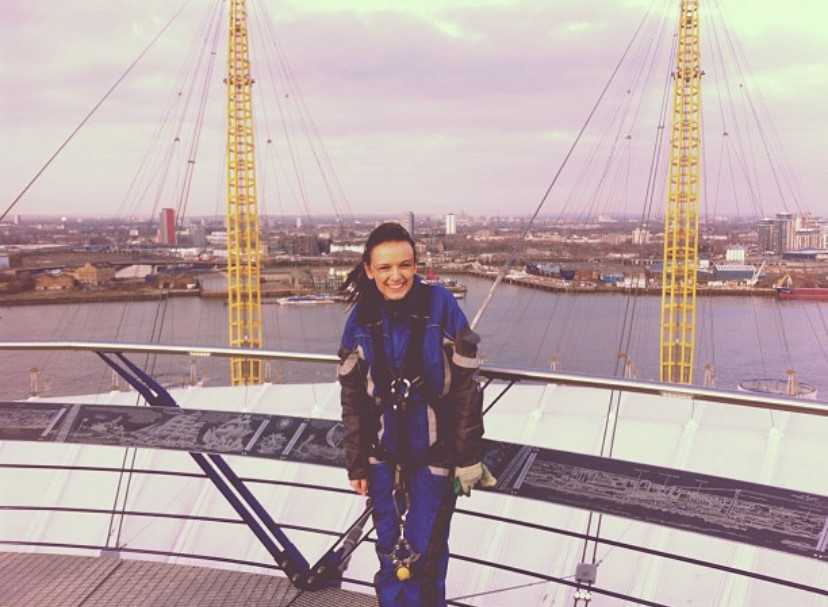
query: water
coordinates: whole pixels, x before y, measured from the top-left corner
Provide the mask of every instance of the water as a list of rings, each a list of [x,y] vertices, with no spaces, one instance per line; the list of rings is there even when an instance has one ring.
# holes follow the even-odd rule
[[[561,371],[606,375],[615,375],[622,327],[632,327],[627,351],[643,379],[658,379],[658,296],[630,299],[623,295],[565,295],[502,285],[480,326],[484,355],[488,363],[505,366],[547,368],[553,355],[558,358]],[[698,299],[697,367],[696,378],[700,383],[704,363],[715,364],[718,386],[733,388],[742,378],[784,377],[787,369],[794,368],[802,381],[817,386],[822,396],[828,396],[828,304],[811,302],[781,302],[768,298],[719,297]],[[226,307],[222,301],[193,298],[174,298],[161,308],[156,302],[0,307],[0,340],[68,340],[142,342],[156,341],[163,344],[226,345]],[[19,398],[29,394],[29,369],[41,369],[40,385],[49,394],[75,394],[109,390],[112,383],[111,372],[91,353],[16,352],[0,354],[0,399]],[[335,354],[346,308],[339,304],[311,306],[263,305],[266,348]],[[331,365],[274,363],[273,373],[278,381],[331,381],[334,377]],[[164,382],[173,384],[187,382],[190,360],[184,357],[159,357],[153,360],[138,355],[136,362],[149,365]],[[196,367],[208,386],[226,384],[229,373],[226,359],[199,359]],[[463,277],[470,291],[460,305],[471,318],[492,283],[482,279]]]

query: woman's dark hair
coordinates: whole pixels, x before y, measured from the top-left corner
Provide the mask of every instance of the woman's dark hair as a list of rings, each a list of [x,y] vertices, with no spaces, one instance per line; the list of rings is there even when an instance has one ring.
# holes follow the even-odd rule
[[[376,293],[376,286],[373,280],[368,277],[365,271],[365,264],[370,265],[372,251],[377,246],[386,242],[406,242],[410,244],[414,252],[416,262],[416,247],[413,238],[403,226],[395,222],[387,222],[379,225],[371,232],[366,241],[361,260],[349,273],[340,290],[346,297],[347,301],[351,304],[357,304],[368,294]]]

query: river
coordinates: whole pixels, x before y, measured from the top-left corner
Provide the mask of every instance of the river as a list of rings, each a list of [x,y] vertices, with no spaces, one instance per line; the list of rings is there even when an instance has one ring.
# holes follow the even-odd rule
[[[625,312],[632,329],[628,353],[642,379],[658,379],[658,296],[628,298],[624,295],[559,294],[502,284],[479,328],[486,362],[504,366],[548,368],[550,359],[555,356],[562,371],[614,376]],[[786,369],[795,368],[801,381],[817,386],[823,399],[828,396],[828,304],[812,302],[778,302],[771,298],[710,297],[698,299],[697,369],[710,362],[715,366],[718,386],[733,389],[741,379],[764,377],[784,378]],[[172,298],[161,308],[157,302],[110,303],[0,307],[0,340],[63,340],[149,342],[155,335],[155,341],[167,344],[226,345],[226,305],[221,301],[193,298]],[[93,354],[46,352],[0,353],[0,399],[20,398],[28,395],[30,368],[39,368],[39,386],[46,395],[88,393],[111,389],[112,374]],[[285,306],[269,303],[263,306],[265,346],[272,349],[335,354],[345,314],[344,305]],[[280,381],[329,381],[335,377],[330,365],[274,364],[273,377]],[[146,362],[142,355],[134,360],[149,365],[166,384],[187,382],[190,362],[180,357],[160,357]],[[227,360],[198,359],[197,372],[207,385],[222,385],[228,382]],[[470,290],[461,305],[470,318],[481,303],[491,283],[481,278],[461,277]],[[696,381],[701,382],[703,373],[696,371]]]

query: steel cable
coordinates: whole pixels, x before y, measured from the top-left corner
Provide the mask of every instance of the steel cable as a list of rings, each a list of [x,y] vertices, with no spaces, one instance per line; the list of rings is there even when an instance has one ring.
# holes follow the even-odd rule
[[[671,70],[677,47],[677,38],[674,39],[666,76],[664,80],[660,110],[645,196],[645,203],[642,209],[641,226],[645,226],[650,221],[653,205],[656,179],[664,134],[663,125],[666,119],[669,100],[671,77]],[[639,290],[636,283],[627,297],[625,309],[618,340],[617,357],[615,363],[615,376],[619,373],[623,353],[629,354],[635,324]],[[613,453],[620,413],[621,399],[621,391],[610,391],[604,423],[600,448],[600,455],[604,456],[609,432],[609,458]],[[603,513],[597,514],[596,537],[600,538],[603,520]],[[591,531],[594,512],[590,511],[587,520],[587,534]],[[597,556],[598,540],[593,543],[592,564],[596,562]],[[582,561],[586,561],[586,555],[588,548],[588,540],[584,540],[582,551]],[[662,26],[666,20],[667,10],[662,20]],[[643,249],[644,239],[639,244]]]
[[[165,104],[156,128],[150,138],[149,144],[126,190],[115,215],[119,217],[134,213],[137,205],[144,196],[137,197],[133,204],[129,204],[134,192],[141,190],[139,186],[143,180],[147,179],[146,175],[152,175],[155,171],[150,169],[151,164],[156,160],[153,156],[161,139],[161,135],[167,127],[177,105],[181,98],[182,90],[185,87],[189,72],[189,67],[193,60],[199,47],[197,43],[202,35],[202,31],[208,32],[213,18],[213,10],[208,10],[205,16],[203,22],[194,35],[186,56],[179,69],[175,82],[180,84],[173,88],[169,100]],[[147,188],[143,187],[144,195]]]
[[[588,114],[577,135],[564,157],[552,180],[544,193],[520,237],[512,248],[511,254],[499,272],[484,300],[470,324],[471,328],[475,329],[499,285],[517,257],[519,245],[524,241],[536,219],[543,207],[585,132],[597,110],[614,80],[649,16],[655,3],[654,1],[649,7],[639,24],[593,106]]]
[[[184,0],[183,4],[164,26],[110,87],[101,98],[70,133],[8,206],[0,217],[0,223],[9,214],[28,191],[75,136],[86,124],[103,104],[169,28],[176,19],[184,10],[191,0]]]
[[[219,2],[217,11],[215,31],[213,33],[209,56],[200,95],[198,107],[189,150],[186,160],[184,182],[181,188],[177,208],[177,222],[180,226],[186,213],[189,201],[192,182],[194,175],[208,99],[208,93],[216,63],[217,50],[222,20],[224,3]],[[192,81],[195,82],[195,75]]]

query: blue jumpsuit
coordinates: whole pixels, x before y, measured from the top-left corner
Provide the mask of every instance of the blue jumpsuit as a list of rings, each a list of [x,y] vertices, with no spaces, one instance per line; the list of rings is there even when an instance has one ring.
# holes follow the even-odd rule
[[[457,414],[475,404],[470,403],[472,375],[477,358],[461,356],[454,347],[457,336],[470,333],[467,320],[450,292],[440,286],[428,286],[416,279],[412,291],[403,302],[380,302],[369,312],[356,306],[348,319],[342,339],[340,377],[343,387],[343,420],[346,430],[346,457],[350,478],[369,478],[369,496],[373,502],[380,568],[374,579],[380,607],[441,607],[445,605],[445,581],[447,569],[449,524],[455,500],[449,472],[454,465],[467,465],[469,458],[479,462],[479,453],[457,453],[458,449],[468,451],[463,440],[457,440],[459,421],[470,417]],[[412,365],[406,360],[413,332],[422,334],[421,363],[416,370],[423,382],[413,389],[404,413],[391,410],[387,388],[378,385],[389,380],[378,367],[385,365],[398,371]],[[399,513],[406,510],[405,538],[419,557],[413,564],[413,577],[407,581],[399,581],[390,555],[399,537]],[[399,494],[395,505],[395,465],[405,461],[404,474],[407,484],[408,504]],[[379,357],[374,350],[381,341],[384,351]],[[482,425],[471,432],[482,436]],[[414,322],[422,323],[415,331]]]

